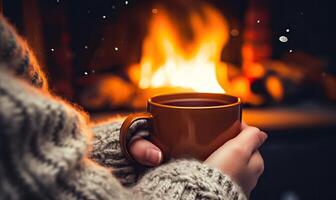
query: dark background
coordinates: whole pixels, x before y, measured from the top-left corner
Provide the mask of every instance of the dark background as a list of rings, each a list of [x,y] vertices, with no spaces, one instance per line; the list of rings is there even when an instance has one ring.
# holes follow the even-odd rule
[[[14,0],[4,0],[4,13],[32,45],[36,53],[47,72],[55,92],[71,100],[76,102],[79,93],[83,87],[82,81],[86,71],[91,76],[107,73],[116,73],[127,79],[123,68],[133,62],[140,61],[142,39],[146,33],[145,25],[156,2],[151,0],[129,0],[127,4],[123,1],[117,0],[102,0],[98,1],[86,0],[77,1],[71,0],[36,0],[32,1]],[[250,199],[279,199],[283,200],[336,199],[335,189],[336,185],[336,161],[335,157],[336,149],[336,124],[331,123],[305,127],[288,128],[284,127],[280,130],[269,128],[265,130],[269,133],[269,139],[261,149],[262,154],[265,160],[265,171]],[[302,52],[326,63],[325,74],[336,75],[335,38],[335,7],[333,1],[323,0],[272,0],[267,2],[271,16],[271,34],[273,53],[271,58],[280,59],[291,49],[295,52]],[[249,1],[229,0],[225,1],[211,0],[210,3],[223,12],[233,28],[243,31],[245,12]],[[231,39],[223,51],[223,60],[239,65],[241,61],[240,49],[242,44],[242,35]],[[100,53],[105,63],[97,62],[97,50],[104,41],[110,43],[112,50],[107,49]],[[282,43],[278,40],[281,35],[286,35],[290,40],[286,43]],[[334,113],[334,108],[330,103],[325,105]],[[118,47],[119,51],[113,51],[114,47]],[[319,94],[318,89],[311,92]],[[289,33],[285,32],[286,28],[290,29]],[[297,99],[303,98],[298,94]]]

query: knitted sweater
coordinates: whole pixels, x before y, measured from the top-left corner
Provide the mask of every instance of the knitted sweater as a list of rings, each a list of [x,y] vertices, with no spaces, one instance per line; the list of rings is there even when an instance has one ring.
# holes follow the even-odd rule
[[[34,56],[24,41],[16,35],[15,31],[0,15],[0,199],[133,199],[247,199],[242,191],[230,178],[219,171],[195,160],[174,160],[155,168],[148,169],[132,164],[126,160],[120,150],[118,141],[121,120],[111,121],[91,126],[85,113],[74,106],[49,92],[46,80]]]

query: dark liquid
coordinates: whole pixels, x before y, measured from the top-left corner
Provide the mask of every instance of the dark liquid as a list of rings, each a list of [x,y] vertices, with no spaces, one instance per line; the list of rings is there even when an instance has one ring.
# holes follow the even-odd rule
[[[206,107],[217,106],[226,105],[227,103],[223,101],[209,100],[170,100],[172,101],[162,102],[165,105],[175,106],[186,107]]]

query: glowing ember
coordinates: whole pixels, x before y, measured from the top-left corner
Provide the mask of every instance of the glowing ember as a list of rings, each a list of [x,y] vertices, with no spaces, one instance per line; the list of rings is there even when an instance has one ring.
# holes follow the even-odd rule
[[[140,63],[137,67],[140,67],[138,84],[140,88],[176,87],[190,89],[197,92],[212,92],[223,93],[225,85],[221,86],[217,80],[218,76],[222,84],[227,82],[227,77],[226,70],[222,70],[225,74],[218,75],[216,68],[221,67],[227,68],[225,64],[221,62],[221,52],[228,38],[228,27],[225,20],[218,11],[211,7],[204,5],[201,12],[199,11],[192,12],[188,19],[182,19],[190,21],[190,25],[193,35],[192,39],[183,39],[178,26],[174,23],[165,9],[161,8],[156,8],[161,12],[157,12],[153,15],[149,25],[149,32],[143,43],[142,57]]]

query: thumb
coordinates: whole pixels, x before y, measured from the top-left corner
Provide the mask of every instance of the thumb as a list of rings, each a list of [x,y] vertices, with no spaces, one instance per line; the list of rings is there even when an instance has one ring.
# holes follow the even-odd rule
[[[156,166],[160,164],[162,160],[162,153],[160,149],[150,142],[144,139],[140,138],[138,139],[133,141],[130,145],[130,152],[134,159],[138,162],[144,165],[151,166]]]

